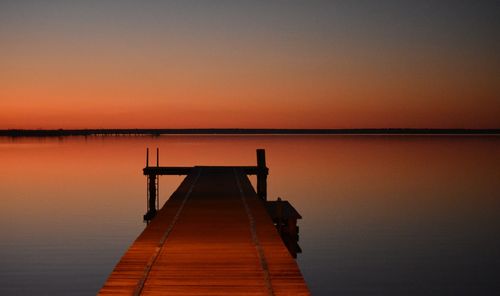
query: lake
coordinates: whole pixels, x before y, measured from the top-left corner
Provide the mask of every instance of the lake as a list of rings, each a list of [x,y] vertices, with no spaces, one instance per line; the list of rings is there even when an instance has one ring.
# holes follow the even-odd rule
[[[142,175],[146,148],[160,149],[160,166],[218,165],[256,165],[255,148],[265,148],[270,174],[268,180],[268,199],[282,198],[291,202],[304,218],[300,222],[300,245],[304,253],[298,255],[297,261],[313,295],[491,295],[500,293],[500,136],[255,136],[190,136],[140,136],[41,138],[0,138],[0,295],[93,295],[99,290],[119,259],[145,226],[141,219],[146,210],[146,177]],[[164,203],[183,178],[165,175],[160,182],[160,202]]]

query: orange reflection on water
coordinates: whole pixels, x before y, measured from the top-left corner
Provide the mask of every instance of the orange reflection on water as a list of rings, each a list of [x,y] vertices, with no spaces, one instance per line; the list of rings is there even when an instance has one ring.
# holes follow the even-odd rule
[[[0,209],[0,235],[5,243],[0,248],[4,258],[13,258],[12,265],[31,268],[30,260],[24,266],[15,254],[25,257],[40,251],[48,258],[61,254],[47,254],[42,248],[64,247],[68,254],[67,261],[59,260],[60,270],[73,270],[71,259],[83,249],[95,252],[108,245],[101,258],[88,255],[84,260],[98,264],[111,259],[100,271],[104,280],[128,245],[141,232],[142,218],[146,208],[146,181],[141,169],[145,166],[145,148],[151,147],[150,164],[155,165],[154,149],[160,147],[160,164],[164,166],[219,165],[256,165],[255,148],[265,148],[270,174],[268,180],[268,199],[279,197],[290,201],[304,218],[300,222],[300,245],[304,251],[297,260],[312,291],[342,291],[355,282],[370,288],[372,281],[392,280],[406,287],[416,278],[431,282],[433,278],[442,281],[444,286],[457,285],[454,278],[470,278],[468,272],[459,266],[480,266],[482,278],[488,283],[493,272],[482,263],[497,260],[496,253],[498,226],[500,163],[499,137],[335,136],[164,136],[159,137],[102,137],[47,139],[0,139],[0,195],[2,202]],[[160,198],[163,203],[181,181],[183,177],[161,177]],[[436,273],[444,268],[447,273]]]
[[[432,190],[452,190],[470,182],[486,185],[498,177],[498,138],[430,137],[326,136],[165,136],[161,137],[131,137],[103,138],[97,137],[36,140],[23,139],[12,142],[4,139],[0,144],[3,188],[13,190],[11,185],[42,188],[49,186],[62,190],[69,187],[80,188],[103,188],[107,191],[126,186],[132,188],[133,184],[143,189],[142,169],[145,165],[145,148],[150,147],[150,165],[156,165],[155,147],[160,147],[160,165],[168,166],[221,165],[256,165],[255,148],[265,148],[270,172],[269,180],[270,196],[287,195],[295,199],[307,198],[307,190],[329,187],[336,191],[343,190],[352,193],[365,191],[369,188],[374,192],[401,190],[413,191]],[[99,195],[91,194],[86,199],[97,199]],[[301,189],[303,195],[295,193],[298,185]],[[56,194],[47,198],[63,198]]]

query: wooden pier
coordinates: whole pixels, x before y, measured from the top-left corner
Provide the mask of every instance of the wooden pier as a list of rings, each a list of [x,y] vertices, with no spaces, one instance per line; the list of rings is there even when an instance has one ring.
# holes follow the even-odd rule
[[[208,167],[198,166],[189,168],[155,167],[146,166],[143,173],[148,176],[148,212],[144,218],[152,220],[121,259],[99,292],[102,295],[310,295],[309,290],[295,261],[280,237],[272,217],[278,215],[282,219],[282,210],[276,215],[269,215],[266,202],[267,171],[264,150],[257,150],[258,165],[254,167]],[[157,211],[157,176],[164,174],[186,174],[187,176],[161,209]],[[256,174],[258,181],[256,193],[248,178],[247,174]],[[281,200],[278,207],[273,202],[273,208],[281,208]],[[297,219],[297,214],[291,220]]]

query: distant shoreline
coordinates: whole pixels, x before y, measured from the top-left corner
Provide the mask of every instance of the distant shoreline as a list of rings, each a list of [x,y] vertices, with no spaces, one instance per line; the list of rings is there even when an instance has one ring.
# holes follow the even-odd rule
[[[228,128],[209,128],[205,129],[46,129],[38,129],[34,130],[30,129],[12,129],[0,130],[0,136],[7,137],[54,137],[77,136],[103,136],[126,135],[149,135],[153,136],[168,135],[500,135],[500,129],[430,129],[398,128],[378,128],[356,129],[250,129]]]

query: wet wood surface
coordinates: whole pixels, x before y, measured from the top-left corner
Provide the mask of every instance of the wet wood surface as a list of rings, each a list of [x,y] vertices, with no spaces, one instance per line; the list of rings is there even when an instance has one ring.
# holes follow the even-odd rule
[[[100,291],[99,295],[309,295],[308,288],[296,263],[287,250],[275,228],[262,200],[258,197],[247,176],[244,168],[232,167],[194,167],[156,216],[120,260]]]

